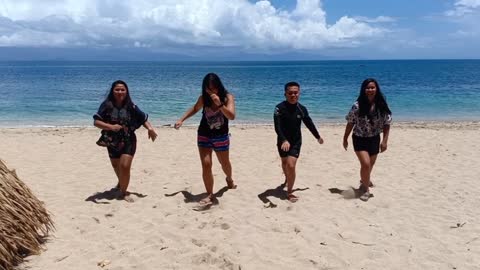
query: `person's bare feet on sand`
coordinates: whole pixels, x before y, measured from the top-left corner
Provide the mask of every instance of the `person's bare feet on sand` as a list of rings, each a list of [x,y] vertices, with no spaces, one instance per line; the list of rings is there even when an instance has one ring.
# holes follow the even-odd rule
[[[298,201],[298,197],[293,194],[294,193],[289,193],[287,196],[287,200],[288,200],[292,203],[294,203]]]
[[[127,201],[125,202],[133,203],[134,201],[135,200],[131,197],[129,192],[125,192],[127,193],[121,193],[118,198],[118,199],[123,200]]]
[[[237,187],[237,186],[231,178],[229,180],[229,177],[228,177],[225,179],[227,183],[227,187],[230,189],[236,189]]]
[[[213,204],[213,194],[208,194],[207,197],[206,197],[199,201],[199,205],[202,206],[208,206]]]

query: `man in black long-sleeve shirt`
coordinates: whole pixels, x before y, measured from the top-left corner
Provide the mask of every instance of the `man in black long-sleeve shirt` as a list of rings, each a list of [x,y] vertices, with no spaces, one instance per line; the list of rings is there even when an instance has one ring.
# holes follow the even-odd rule
[[[287,199],[292,202],[296,202],[299,198],[292,193],[296,175],[296,163],[300,153],[302,141],[301,130],[301,122],[303,122],[320,144],[323,144],[323,140],[320,135],[308,113],[307,109],[298,102],[300,94],[300,85],[296,82],[290,82],[286,84],[284,89],[286,100],[280,103],[275,107],[274,120],[275,130],[277,134],[277,148],[282,161],[282,168],[286,177],[287,193]]]

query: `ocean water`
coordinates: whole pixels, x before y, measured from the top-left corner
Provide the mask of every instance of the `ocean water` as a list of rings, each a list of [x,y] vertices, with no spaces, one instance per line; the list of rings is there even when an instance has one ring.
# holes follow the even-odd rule
[[[344,117],[357,97],[361,82],[369,76],[377,79],[391,109],[395,121],[474,121],[480,119],[480,60],[393,60],[389,61],[320,61],[256,62],[49,62],[0,62],[0,127],[46,126],[92,126],[92,117],[105,97],[112,82],[120,78],[128,83],[132,99],[144,111],[150,115],[150,121],[156,125],[172,124],[195,102],[201,92],[201,83],[205,73],[214,72],[218,74],[229,91],[234,94],[236,100],[237,118],[233,123],[250,123],[257,124],[272,123],[274,105],[284,100],[283,85],[289,81],[298,81],[301,86],[300,102],[306,106],[315,122],[333,122],[344,123]],[[200,112],[185,124],[198,124]]]

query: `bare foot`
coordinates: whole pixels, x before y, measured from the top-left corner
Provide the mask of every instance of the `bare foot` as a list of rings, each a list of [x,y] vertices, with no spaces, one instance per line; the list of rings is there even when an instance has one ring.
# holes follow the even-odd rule
[[[298,201],[298,197],[293,194],[294,193],[290,193],[287,195],[287,199],[291,202],[294,203]]]
[[[199,205],[202,206],[208,206],[213,204],[213,196],[212,194],[208,194],[210,195],[206,195],[208,196],[199,201]]]
[[[236,189],[237,187],[238,186],[234,183],[233,179],[230,178],[230,181],[229,179],[228,177],[225,179],[227,183],[227,187],[230,189]]]
[[[126,202],[133,203],[134,201],[135,200],[131,197],[129,192],[125,192],[127,193],[120,193],[118,197],[119,200],[125,200]]]
[[[132,203],[134,202],[134,199],[129,195],[125,195],[123,199],[127,202]]]

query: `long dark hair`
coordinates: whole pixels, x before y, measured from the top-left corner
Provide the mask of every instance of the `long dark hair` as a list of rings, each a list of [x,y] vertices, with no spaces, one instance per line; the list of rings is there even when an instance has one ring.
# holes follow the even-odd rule
[[[217,94],[222,102],[225,102],[227,94],[228,93],[220,79],[218,75],[214,73],[208,73],[204,78],[202,84],[202,96],[205,108],[206,107],[211,107],[212,105],[212,101],[207,91],[210,85],[218,89],[218,93]]]
[[[363,117],[367,116],[370,120],[371,116],[370,109],[370,104],[368,98],[366,94],[366,89],[369,83],[373,82],[376,86],[376,93],[374,103],[375,101],[375,110],[374,114],[386,115],[391,113],[385,97],[381,91],[380,87],[378,83],[374,78],[368,78],[363,81],[361,86],[359,95],[357,99],[359,106],[359,117]]]
[[[113,91],[116,86],[120,84],[124,85],[127,91],[127,94],[125,99],[122,105],[122,107],[126,107],[128,108],[134,105],[130,96],[128,85],[124,81],[120,80],[117,80],[112,83],[110,90],[106,99],[106,101],[110,102],[112,105],[113,107],[115,104],[115,100],[114,96]]]

